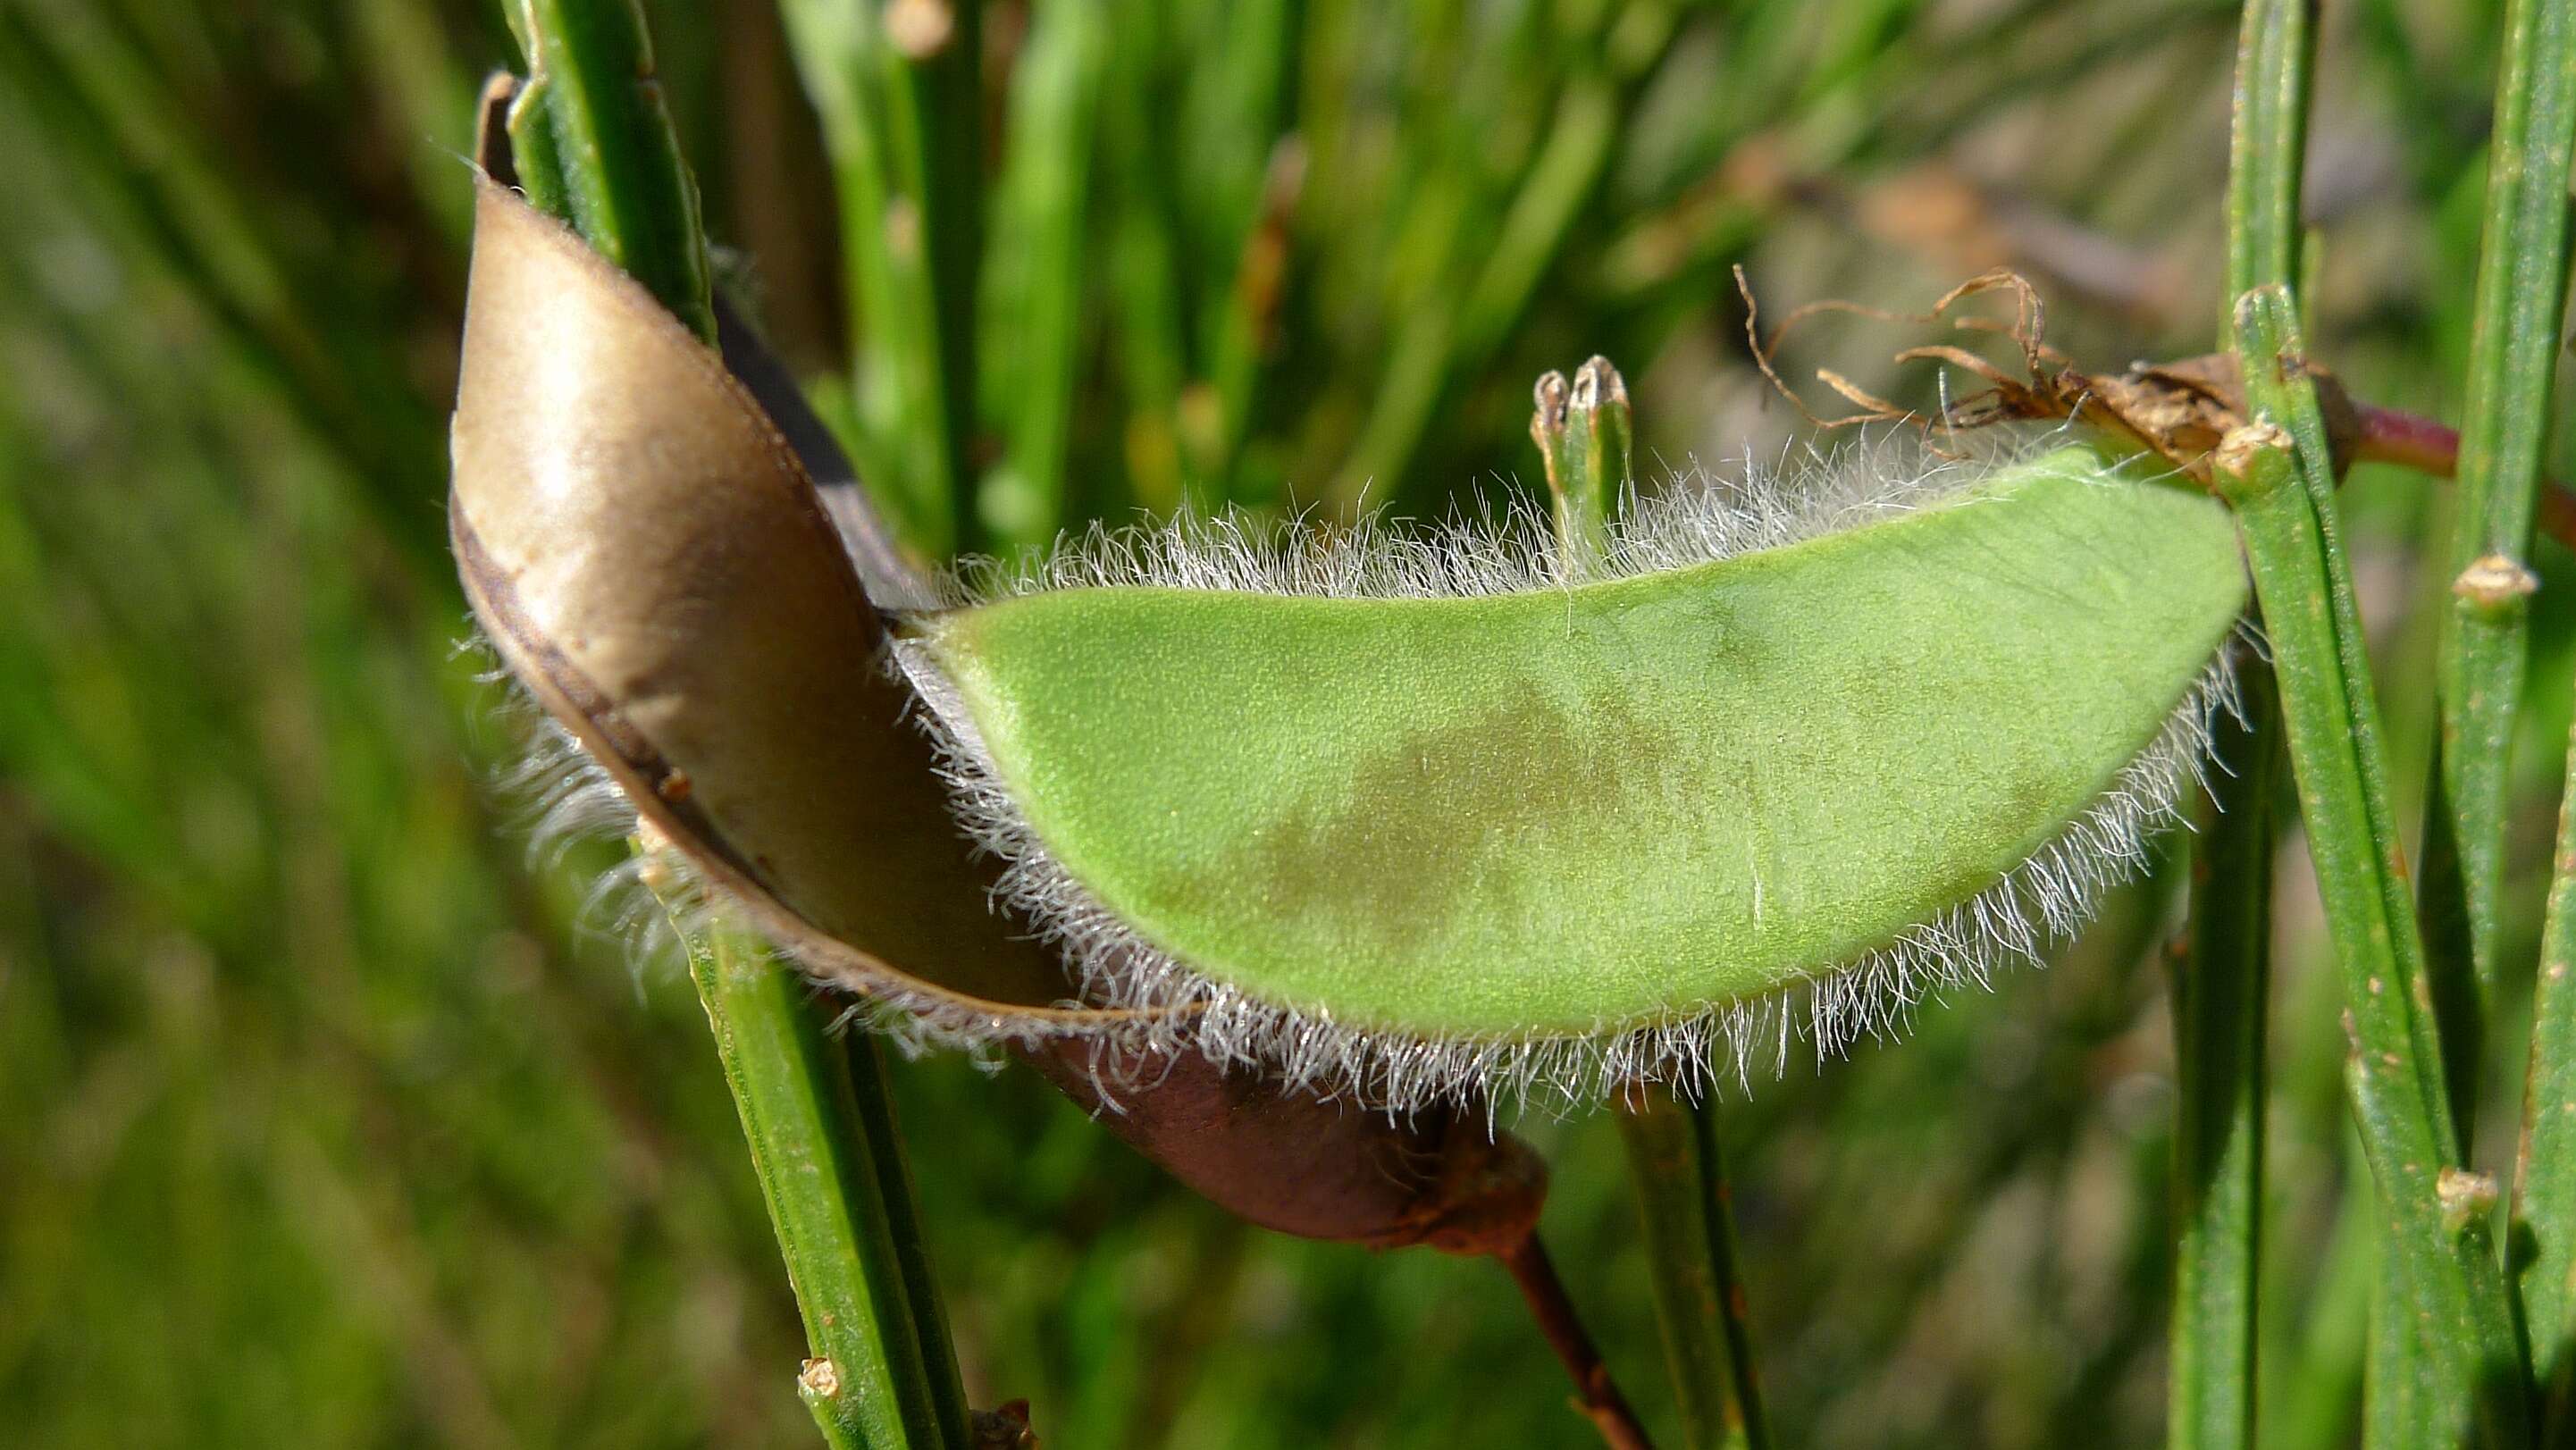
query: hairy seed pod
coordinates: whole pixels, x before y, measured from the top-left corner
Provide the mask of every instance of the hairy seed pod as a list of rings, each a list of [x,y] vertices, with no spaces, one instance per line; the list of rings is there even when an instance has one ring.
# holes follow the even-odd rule
[[[1411,547],[1366,533],[1321,547],[1220,526],[1101,541],[897,630],[906,672],[934,706],[962,783],[963,807],[1012,869],[1011,900],[1051,926],[1100,1000],[1139,1009],[1197,1006],[1231,1050],[1397,1103],[1530,1077],[1591,1097],[1639,1070],[1693,1076],[1708,1025],[1779,1027],[1804,993],[1808,1031],[1829,1041],[1881,1023],[1929,989],[2069,930],[2170,809],[2205,745],[2206,714],[2226,691],[2222,657],[2246,598],[2233,525],[2206,495],[2115,469],[2088,446],[1997,465],[1932,469],[1850,499],[1799,537],[1737,552],[1724,536],[1745,522],[1721,497],[1684,494],[1648,505],[1598,564],[1553,556],[1546,541],[1466,536]],[[1802,532],[1793,515],[1758,515],[1755,535]]]
[[[1469,1111],[1519,1091],[1590,1102],[1639,1077],[1700,1084],[1729,1050],[1739,1071],[1805,1037],[1831,1048],[2071,931],[2141,854],[2197,770],[2245,588],[2232,525],[2216,501],[2078,446],[1973,463],[1858,451],[1795,480],[1667,490],[1571,559],[1526,523],[1409,537],[1366,526],[1322,539],[1221,520],[1079,543],[1031,570],[972,588],[932,588],[863,524],[838,531],[779,425],[721,360],[562,228],[484,183],[455,437],[454,537],[471,598],[507,662],[707,880],[808,968],[866,991],[940,1034],[1025,1047],[1078,1038],[1096,1062],[1254,1064],[1285,1085],[1401,1109],[1441,1102]],[[946,761],[901,718],[918,697]],[[953,779],[966,830],[944,815],[938,769]]]
[[[1101,1036],[1157,1039],[1127,1014],[1081,1009],[1058,963],[989,901],[995,870],[956,829],[904,687],[884,668],[882,630],[869,597],[920,603],[934,592],[889,543],[859,498],[819,501],[803,460],[819,458],[829,479],[847,474],[777,364],[724,312],[727,358],[712,355],[627,278],[502,186],[483,183],[455,437],[451,533],[476,615],[515,674],[581,748],[550,770],[599,773],[645,833],[710,888],[714,907],[746,913],[808,969],[918,1013],[952,1035],[1003,1037],[1050,1080],[1188,1186],[1251,1223],[1306,1237],[1472,1253],[1505,1253],[1529,1235],[1544,1196],[1545,1170],[1529,1149],[1473,1113],[1429,1113],[1398,1121],[1195,1054],[1118,1049]]]

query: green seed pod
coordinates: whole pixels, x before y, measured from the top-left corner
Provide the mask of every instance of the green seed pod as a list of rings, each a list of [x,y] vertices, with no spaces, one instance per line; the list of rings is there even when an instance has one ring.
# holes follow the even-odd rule
[[[2246,589],[2230,516],[2206,495],[2122,472],[2087,447],[1996,465],[1941,464],[1885,478],[1863,454],[1798,499],[1685,489],[1649,504],[1611,538],[1607,562],[1570,570],[1534,530],[1462,531],[1426,544],[1368,531],[1325,544],[1216,524],[1139,540],[1106,535],[978,601],[906,618],[898,656],[944,727],[967,818],[1011,864],[1005,896],[1066,946],[1093,1000],[1139,1009],[1195,1008],[1202,1045],[1392,1104],[1497,1088],[1594,1098],[1631,1076],[1699,1078],[1724,1035],[1740,1070],[1803,1035],[1830,1049],[2075,928],[2107,884],[2130,871],[2194,774]]]
[[[1828,1051],[2075,929],[2107,885],[2132,871],[2197,770],[2245,588],[2231,521],[2216,501],[2079,447],[1973,464],[1859,450],[1787,480],[1665,490],[1569,559],[1528,522],[1415,537],[1367,526],[1323,539],[1218,521],[1141,537],[1101,533],[1026,574],[942,599],[856,515],[837,528],[773,416],[715,356],[567,233],[489,183],[483,186],[455,448],[454,534],[469,595],[506,662],[704,881],[811,970],[866,992],[931,1036],[1023,1046],[1090,1038],[1102,1061],[1147,1065],[1184,1053],[1271,1070],[1285,1091],[1341,1093],[1393,1108],[1531,1093],[1591,1102],[1631,1078],[1702,1083],[1729,1056],[1740,1074],[1807,1038]],[[947,815],[929,739],[902,721],[910,694],[925,702],[968,830]]]

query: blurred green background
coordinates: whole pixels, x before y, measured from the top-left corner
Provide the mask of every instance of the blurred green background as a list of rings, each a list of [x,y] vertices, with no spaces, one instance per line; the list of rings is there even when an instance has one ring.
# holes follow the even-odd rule
[[[797,1321],[698,1005],[672,963],[635,964],[588,892],[605,857],[533,861],[493,782],[510,755],[443,552],[444,434],[462,286],[474,87],[517,57],[497,6],[446,0],[0,0],[0,786],[0,1439],[12,1445],[805,1445]],[[1441,509],[1530,492],[1529,383],[1597,350],[1625,368],[1658,469],[1778,452],[1798,431],[1752,372],[1727,263],[1745,260],[1767,304],[1840,296],[1913,307],[1990,264],[2026,269],[2049,297],[2052,339],[2098,370],[2213,346],[2234,7],[2205,0],[1735,0],[1731,3],[997,0],[982,11],[984,304],[970,483],[954,503],[907,469],[845,280],[831,172],[781,19],[764,0],[648,4],[669,96],[730,268],[920,535],[1006,549],[1085,518],[1191,506]],[[1773,1420],[1791,1444],[2147,1446],[2162,1436],[2170,1088],[2163,879],[2126,895],[2062,965],[1928,1011],[1910,1041],[1757,1084],[1725,1110]],[[977,1401],[1026,1396],[1051,1447],[1581,1445],[1591,1433],[1490,1265],[1290,1242],[1242,1229],[1173,1187],[1027,1077],[940,1058],[896,1067],[926,1217]],[[2327,9],[2309,180],[2315,349],[2371,401],[2441,414],[2458,402],[2498,4],[2360,0]],[[2337,1002],[2303,865],[2282,870],[2263,1420],[2270,1446],[2350,1441],[2370,1269],[2340,1088]],[[1585,1120],[1524,1124],[1557,1164],[1547,1234],[1615,1366],[1657,1425],[1671,1418],[1615,1132]],[[2444,520],[2436,485],[2364,471],[2348,493],[2401,784],[2421,781]],[[2554,811],[2576,608],[2544,591],[2516,818],[2515,938],[2526,978]],[[1818,323],[1792,357],[1917,401],[1931,382],[1878,367],[1905,329]],[[2511,1124],[2517,1073],[2504,1064],[2486,1122]],[[863,0],[797,2],[881,25]]]

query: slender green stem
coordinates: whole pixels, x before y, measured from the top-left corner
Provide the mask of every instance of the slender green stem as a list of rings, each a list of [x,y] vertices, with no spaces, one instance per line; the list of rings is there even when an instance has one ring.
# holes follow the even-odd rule
[[[704,340],[715,338],[707,260],[696,185],[680,153],[655,75],[649,37],[636,0],[516,0],[509,13],[529,58],[530,76],[510,119],[514,144],[524,158],[522,179],[534,204],[565,216],[601,254],[635,277]]]
[[[2244,717],[2221,728],[2217,754],[2226,770],[2194,867],[2189,943],[2171,979],[2177,1086],[2175,1146],[2176,1254],[2169,1390],[2169,1443],[2178,1450],[2250,1446],[2255,1429],[2271,897],[2274,796],[2280,750],[2278,697],[2268,677],[2245,682]],[[2245,7],[2240,30],[2227,214],[2229,296],[2268,283],[2295,284],[2300,255],[2299,196],[2313,46],[2313,17],[2299,0],[2256,0]]]
[[[902,1284],[938,1425],[944,1428],[973,1426],[947,1317],[916,1207],[918,1202],[886,1072],[882,1042],[875,1033],[855,1029],[843,1033],[846,1069],[867,1147],[866,1158],[875,1167],[874,1203],[883,1207],[887,1237]]]
[[[988,283],[993,317],[1007,320],[1012,346],[987,349],[988,399],[1005,430],[1005,463],[986,483],[979,506],[983,521],[998,546],[1036,549],[1051,543],[1065,518],[1068,450],[1078,372],[1091,140],[1108,29],[1093,0],[1054,0],[1036,7],[1012,84],[1007,161],[997,188],[997,231]]]
[[[798,1389],[828,1443],[844,1450],[960,1450],[970,1431],[964,1395],[914,1215],[908,1174],[873,1044],[845,1054],[799,974],[774,960],[756,939],[720,924],[698,928],[674,903],[670,870],[640,843],[644,873],[684,944],[814,1353],[797,1378]],[[632,0],[527,0],[517,16],[541,80],[525,89],[512,108],[512,138],[534,141],[533,153],[513,158],[532,199],[554,206],[593,246],[637,275],[683,318],[713,324],[695,192],[649,74],[649,46]]]
[[[1731,1190],[1717,1133],[1714,1093],[1707,1093],[1688,1107],[1695,1149],[1705,1258],[1713,1270],[1730,1387],[1735,1400],[1730,1427],[1742,1450],[1768,1450],[1774,1442],[1767,1425],[1749,1321],[1749,1308],[1738,1270],[1740,1260],[1733,1219]]]
[[[2465,908],[2481,984],[2493,976],[2508,751],[2525,666],[2526,597],[2535,581],[2521,562],[2529,549],[2565,296],[2567,176],[2576,142],[2576,4],[2566,0],[2514,0],[2507,9],[2460,453],[2460,514],[2454,530],[2454,597],[2444,620],[2442,775],[2463,868]],[[2552,1436],[2570,1432],[2576,1334],[2576,1118],[2576,995],[2565,979],[2576,950],[2576,838],[2563,817],[2544,930],[2515,1192],[2514,1222],[2533,1247],[2519,1284],[2546,1424]]]
[[[2231,133],[2231,169],[2227,199],[2229,299],[2268,282],[2296,286],[2301,244],[2300,195],[2314,46],[2314,0],[2248,0],[2241,21]]]
[[[2528,573],[2521,568],[2546,433],[2564,292],[2567,235],[2564,186],[2576,140],[2576,4],[2566,0],[2516,0],[2508,7],[2460,459],[2461,512],[2452,555],[2460,572],[2446,624],[2444,761],[2467,877],[2467,916],[2482,932],[2481,980],[2491,971],[2507,745],[2522,678]],[[2576,795],[2562,809],[2543,934],[2514,1193],[2515,1236],[2530,1246],[2518,1282],[2548,1444],[2576,1435],[2576,982]],[[2480,858],[2471,852],[2471,804],[2485,811]],[[2576,741],[2571,742],[2567,771],[2576,781]]]
[[[2236,347],[2244,363],[2252,424],[2221,449],[2220,488],[2235,507],[2274,653],[2285,727],[2330,938],[2345,982],[2351,1053],[2347,1075],[2388,1227],[2386,1254],[2401,1261],[2440,1408],[2472,1410],[2486,1444],[2519,1447],[2529,1438],[2523,1353],[2488,1222],[2494,1184],[2462,1169],[2418,931],[2387,790],[2384,745],[2337,515],[2332,460],[2287,291],[2267,287],[2246,294],[2236,312]]]
[[[693,930],[683,912],[670,915],[684,943],[814,1354],[798,1375],[797,1387],[828,1444],[839,1450],[947,1450],[968,1445],[969,1425],[935,1297],[915,1298],[931,1291],[908,1196],[909,1183],[872,1047],[845,1054],[799,973],[771,959],[758,940],[724,926]]]
[[[2423,849],[2427,930],[2447,1039],[2466,1049],[2454,1067],[2453,1099],[2465,1125],[2473,1120],[2478,1046],[2496,973],[2510,750],[2528,655],[2528,597],[2537,583],[2527,568],[2563,303],[2568,173],[2576,129],[2576,7],[2563,0],[2512,0],[2506,11],[2466,381],[2450,564],[2456,579],[2442,621],[2438,680],[2441,712]]]
[[[1654,1270],[1651,1287],[1688,1450],[1716,1450],[1727,1443],[1735,1424],[1727,1385],[1732,1375],[1726,1299],[1732,1289],[1711,1249],[1716,1240],[1705,1220],[1701,1156],[1690,1112],[1661,1089],[1639,1089],[1629,1093],[1616,1114],[1634,1183],[1647,1257]]]
[[[2263,1170],[2266,1012],[2271,924],[2273,814],[2280,746],[2277,702],[2268,677],[2251,672],[2243,683],[2245,719],[2222,724],[2215,753],[2226,772],[2216,783],[2216,814],[2205,824],[2194,866],[2189,951],[2175,962],[2172,984],[2177,1093],[2175,1130],[2176,1276],[2172,1318],[2168,1443],[2176,1450],[2238,1450],[2253,1443]]]
[[[834,169],[851,303],[864,472],[916,547],[934,558],[976,546],[978,539],[970,458],[975,376],[974,334],[981,240],[982,187],[979,5],[976,0],[788,0],[782,11],[800,72],[819,115]]]
[[[2532,1342],[2533,1370],[2542,1392],[2548,1443],[2557,1444],[2576,1426],[2576,1315],[2576,1243],[2568,1229],[2576,1220],[2576,970],[2576,858],[2576,788],[2563,798],[2533,1011],[2534,1021],[2514,1203],[2515,1220],[2532,1238],[2532,1257],[2521,1273],[2520,1288]],[[2571,787],[2576,787],[2576,737],[2571,737],[2568,768]]]
[[[1617,1114],[1637,1196],[1644,1241],[1655,1272],[1652,1288],[1687,1445],[1693,1450],[1766,1450],[1775,1443],[1768,1428],[1739,1264],[1728,1183],[1711,1095],[1686,1106],[1661,1089],[1639,1087],[1624,1096]]]
[[[2232,110],[2226,297],[2229,305],[2257,287],[2278,284],[2302,296],[2300,201],[2316,29],[2314,0],[2247,0],[2240,22],[2235,98]],[[2429,1437],[2429,1365],[2403,1255],[2382,1253],[2370,1303],[2365,1444],[2375,1450],[2406,1450]],[[2232,314],[2221,319],[2221,335],[2233,338]],[[2178,1379],[2173,1393],[2187,1393]]]

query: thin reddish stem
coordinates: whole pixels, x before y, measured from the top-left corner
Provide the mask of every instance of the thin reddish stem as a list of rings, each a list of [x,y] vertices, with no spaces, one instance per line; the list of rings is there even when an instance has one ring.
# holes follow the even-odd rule
[[[2401,411],[2357,404],[2355,409],[2361,425],[2354,452],[2356,460],[2389,463],[2445,479],[2456,475],[2460,440],[2457,431],[2434,420]],[[2537,522],[2542,532],[2571,548],[2576,548],[2576,493],[2556,480],[2545,481],[2537,500]]]
[[[2455,476],[2460,438],[2457,431],[2429,418],[2358,403],[2355,408],[2361,427],[2356,449],[2357,460],[2391,463],[2443,479]]]
[[[1530,1233],[1510,1249],[1496,1255],[1518,1285],[1540,1329],[1576,1384],[1580,1409],[1592,1420],[1609,1450],[1653,1450],[1646,1431],[1616,1385],[1535,1233]]]

